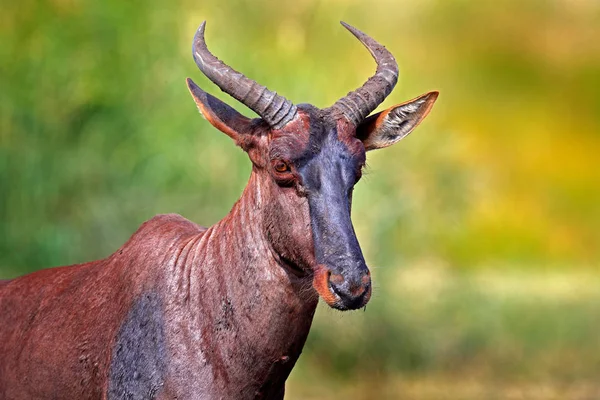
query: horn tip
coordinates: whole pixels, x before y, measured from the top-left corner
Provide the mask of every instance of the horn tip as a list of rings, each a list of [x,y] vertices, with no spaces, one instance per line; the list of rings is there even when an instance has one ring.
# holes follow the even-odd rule
[[[195,35],[195,39],[199,39],[204,37],[205,26],[206,24],[206,20],[199,25]]]
[[[192,55],[195,61],[198,63],[197,54],[198,48],[201,48],[204,42],[204,33],[205,29],[206,21],[203,21],[198,28],[194,36],[194,38],[192,44]]]
[[[341,25],[345,27],[348,30],[354,35],[358,37],[359,37],[362,32],[356,28],[347,23],[343,21],[340,21]]]

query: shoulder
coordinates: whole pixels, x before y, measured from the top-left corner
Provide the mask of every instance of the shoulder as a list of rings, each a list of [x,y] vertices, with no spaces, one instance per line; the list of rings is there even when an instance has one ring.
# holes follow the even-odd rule
[[[176,242],[195,235],[202,234],[207,228],[201,226],[177,214],[162,214],[155,216],[149,220],[143,223],[124,245],[121,250],[126,248],[142,246],[149,250],[157,250],[165,246],[169,246]]]
[[[177,214],[159,214],[143,223],[133,235],[155,232],[162,232],[166,233],[171,232],[178,232],[196,234],[207,229]]]

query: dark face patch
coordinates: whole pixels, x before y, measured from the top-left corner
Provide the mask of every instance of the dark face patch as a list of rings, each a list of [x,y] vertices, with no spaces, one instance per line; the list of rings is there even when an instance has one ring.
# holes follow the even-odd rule
[[[119,399],[136,400],[155,399],[162,388],[166,373],[166,355],[163,311],[160,297],[155,293],[146,293],[134,302],[125,320],[119,330],[113,352],[109,375],[108,400]]]
[[[365,159],[365,150],[360,141],[354,137],[354,132],[340,131],[340,129],[325,112],[305,105],[302,109],[310,115],[310,128],[303,132],[284,133],[274,137],[270,147],[271,172],[276,182],[283,187],[296,188],[296,196],[301,196],[307,199],[311,233],[313,239],[314,257],[317,264],[322,265],[332,274],[336,275],[338,284],[330,285],[328,281],[326,290],[331,291],[333,300],[330,305],[342,309],[353,309],[363,306],[370,294],[370,277],[350,217],[352,194],[353,187],[360,178]]]
[[[315,244],[315,255],[318,262],[341,268],[357,263],[365,264],[356,238],[350,218],[352,191],[361,174],[363,160],[349,152],[343,143],[338,140],[334,131],[326,136],[320,151],[299,168],[299,172],[302,178],[302,185],[307,195]]]

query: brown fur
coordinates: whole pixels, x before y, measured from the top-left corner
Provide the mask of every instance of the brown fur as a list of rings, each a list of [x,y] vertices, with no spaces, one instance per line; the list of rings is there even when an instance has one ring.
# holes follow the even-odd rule
[[[254,172],[243,195],[226,218],[209,229],[202,228],[176,215],[158,216],[145,223],[122,248],[106,259],[84,264],[40,271],[11,281],[0,290],[0,352],[3,360],[0,371],[0,399],[73,398],[106,398],[112,345],[117,331],[135,298],[147,291],[159,293],[164,305],[169,367],[159,398],[188,398],[196,393],[208,398],[272,398],[283,391],[284,382],[299,356],[310,327],[317,300],[316,294],[310,287],[310,278],[300,277],[278,258],[262,229],[245,229],[248,225],[273,228],[266,196],[270,196],[258,174]],[[274,242],[290,239],[280,232]]]

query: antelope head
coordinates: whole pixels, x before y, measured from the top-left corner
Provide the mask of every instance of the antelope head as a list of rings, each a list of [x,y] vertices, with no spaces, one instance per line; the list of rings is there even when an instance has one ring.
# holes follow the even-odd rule
[[[369,269],[366,264],[351,221],[352,189],[360,179],[368,151],[390,146],[408,135],[428,114],[438,96],[438,92],[430,92],[414,99],[369,116],[394,88],[398,78],[398,66],[392,54],[383,46],[362,32],[342,22],[344,26],[367,48],[377,63],[377,72],[360,87],[327,108],[321,109],[308,104],[297,105],[229,67],[210,53],[204,40],[205,22],[199,28],[193,41],[193,57],[200,70],[222,90],[257,113],[261,118],[252,119],[245,117],[223,102],[203,91],[188,78],[188,87],[201,113],[215,127],[229,136],[248,154],[253,166],[253,177],[259,186],[260,205],[257,209],[257,225],[246,228],[260,230],[282,267],[303,278],[312,279],[312,286],[329,306],[341,310],[350,310],[364,307],[371,297],[372,287]]]

